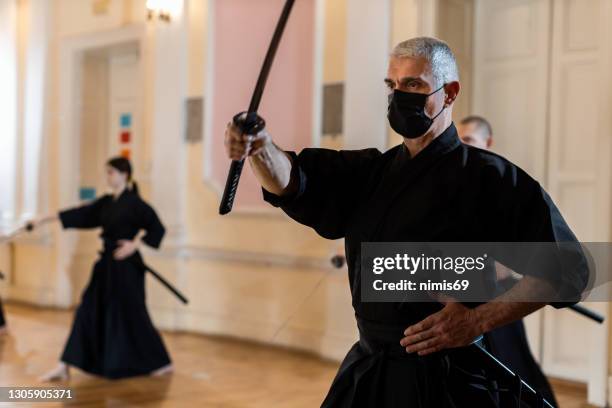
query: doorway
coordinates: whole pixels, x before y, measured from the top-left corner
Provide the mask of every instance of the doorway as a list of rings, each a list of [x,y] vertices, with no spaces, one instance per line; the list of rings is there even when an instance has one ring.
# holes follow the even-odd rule
[[[106,192],[105,173],[105,163],[110,157],[122,155],[130,158],[135,168],[142,166],[144,152],[142,116],[143,109],[144,79],[142,64],[142,29],[138,27],[130,27],[103,33],[90,34],[66,39],[62,45],[60,92],[60,110],[62,118],[59,136],[60,151],[59,182],[59,207],[66,208],[95,199]],[[99,246],[98,232],[82,231],[76,233],[60,234],[58,238],[58,268],[60,275],[59,303],[69,306],[77,303],[82,289],[89,279],[92,263],[96,259]]]

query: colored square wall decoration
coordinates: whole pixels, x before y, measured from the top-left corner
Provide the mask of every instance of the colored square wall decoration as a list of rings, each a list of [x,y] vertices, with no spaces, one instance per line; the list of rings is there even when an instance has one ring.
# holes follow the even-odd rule
[[[124,128],[128,128],[131,127],[132,121],[132,115],[129,113],[122,113],[120,117],[120,127]]]
[[[130,143],[131,135],[132,134],[128,131],[122,131],[120,135],[120,139],[121,143],[127,144],[125,143]]]
[[[79,199],[82,201],[92,200],[95,199],[96,195],[96,189],[92,187],[82,186],[79,190]]]

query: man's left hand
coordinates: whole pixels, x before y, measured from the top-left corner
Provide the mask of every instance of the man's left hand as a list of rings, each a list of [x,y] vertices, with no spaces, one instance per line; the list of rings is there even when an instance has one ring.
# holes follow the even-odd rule
[[[404,332],[405,337],[399,342],[405,348],[407,353],[417,353],[420,355],[427,355],[445,349],[466,346],[472,343],[477,337],[483,333],[482,326],[478,313],[475,309],[471,309],[457,302],[443,302],[445,306],[442,310],[429,316],[420,322],[409,327]]]

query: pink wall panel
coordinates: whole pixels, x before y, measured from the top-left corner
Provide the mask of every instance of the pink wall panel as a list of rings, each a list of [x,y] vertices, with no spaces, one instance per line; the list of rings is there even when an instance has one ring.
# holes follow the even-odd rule
[[[223,136],[226,125],[237,112],[246,110],[262,63],[277,20],[285,0],[216,0],[213,13],[214,23],[214,58],[213,65],[214,85],[212,100],[205,102],[213,104],[212,126],[213,132],[207,157],[210,162],[212,183],[223,188],[230,162],[224,154]],[[315,6],[315,0],[297,0],[290,18],[273,66],[263,98],[260,113],[267,121],[267,127],[275,142],[284,149],[299,150],[312,144],[312,130]],[[260,188],[247,163],[244,169],[234,209],[266,207],[261,197]]]

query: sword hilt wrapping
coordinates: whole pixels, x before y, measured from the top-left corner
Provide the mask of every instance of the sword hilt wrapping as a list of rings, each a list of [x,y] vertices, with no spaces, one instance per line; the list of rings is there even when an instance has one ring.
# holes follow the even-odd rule
[[[233,123],[241,130],[243,134],[250,135],[255,135],[261,131],[265,128],[266,124],[265,120],[255,112],[240,112],[233,117]]]
[[[235,198],[240,178],[244,164],[244,160],[234,160],[231,164],[219,209],[219,214],[224,215],[231,212]],[[256,113],[254,112],[243,112],[236,114],[233,118],[233,123],[240,129],[243,134],[250,135],[255,135],[264,129],[266,124],[265,120]]]

